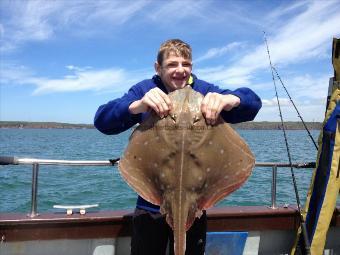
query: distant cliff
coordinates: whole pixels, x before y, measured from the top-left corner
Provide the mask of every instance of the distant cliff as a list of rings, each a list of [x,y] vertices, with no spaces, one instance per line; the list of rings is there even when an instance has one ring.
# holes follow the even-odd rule
[[[76,124],[53,122],[35,122],[13,121],[0,121],[0,128],[17,128],[40,129],[92,129],[95,127],[91,124]],[[243,130],[276,130],[281,129],[281,123],[277,122],[269,122],[265,121],[263,122],[248,122],[236,124],[231,125],[235,128]],[[304,129],[302,122],[285,122],[285,128],[288,130],[297,130]],[[307,122],[306,124],[309,130],[320,130],[323,124],[319,122]]]

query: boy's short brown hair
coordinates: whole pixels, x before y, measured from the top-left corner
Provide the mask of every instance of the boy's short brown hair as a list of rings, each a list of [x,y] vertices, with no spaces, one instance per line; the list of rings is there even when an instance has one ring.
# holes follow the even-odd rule
[[[177,56],[183,57],[192,60],[192,50],[189,44],[186,43],[179,39],[170,39],[161,44],[157,57],[157,61],[159,65],[162,65],[164,59],[170,55],[172,53],[173,53]]]

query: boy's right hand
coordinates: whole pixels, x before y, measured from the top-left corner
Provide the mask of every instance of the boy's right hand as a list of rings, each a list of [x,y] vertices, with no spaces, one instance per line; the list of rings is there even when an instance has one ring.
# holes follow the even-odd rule
[[[160,89],[156,87],[150,90],[144,95],[142,99],[135,101],[134,102],[130,104],[129,109],[130,113],[135,114],[136,114],[148,111],[149,109],[153,109],[161,118],[165,117],[168,115],[172,108],[172,103],[170,99],[167,94],[166,94]]]

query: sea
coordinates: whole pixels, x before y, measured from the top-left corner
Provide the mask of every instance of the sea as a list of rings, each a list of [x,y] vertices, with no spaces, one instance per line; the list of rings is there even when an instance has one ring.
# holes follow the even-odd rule
[[[37,206],[38,212],[53,212],[59,209],[53,209],[53,205],[68,205],[97,204],[100,206],[95,210],[111,210],[134,209],[137,195],[125,182],[120,175],[116,166],[43,166],[39,167]],[[66,160],[106,160],[120,157],[128,143],[131,129],[118,135],[105,135],[94,129],[0,129],[0,156],[14,156],[20,158],[32,158]],[[0,212],[29,212],[31,208],[32,165],[8,165],[0,167]],[[256,167],[247,181],[242,187],[215,205],[216,206],[261,205],[271,205],[271,196],[272,168]],[[249,145],[256,158],[256,162],[289,162],[282,130],[237,130]],[[289,147],[293,162],[315,162],[317,152],[312,142],[304,130],[287,130]],[[296,204],[296,200],[290,168],[278,168],[277,177],[277,205]],[[312,175],[312,169],[294,169],[295,176],[301,202],[305,202]],[[312,130],[312,135],[316,141],[320,131]]]

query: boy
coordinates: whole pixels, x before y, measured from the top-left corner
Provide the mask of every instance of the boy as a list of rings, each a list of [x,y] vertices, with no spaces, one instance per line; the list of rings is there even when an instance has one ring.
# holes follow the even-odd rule
[[[154,111],[162,118],[167,116],[172,108],[172,103],[167,94],[172,91],[188,86],[204,95],[201,107],[202,113],[208,125],[214,125],[219,115],[228,123],[235,123],[253,120],[261,106],[261,100],[254,92],[247,88],[240,88],[233,91],[221,89],[214,85],[198,79],[192,73],[192,54],[191,47],[186,43],[178,39],[172,39],[161,44],[154,67],[157,74],[151,79],[141,81],[135,85],[124,95],[99,107],[94,120],[95,127],[104,134],[117,134],[124,131],[146,119],[150,110]],[[169,254],[173,254],[173,235],[172,231],[159,211],[159,206],[153,205],[139,196],[133,220],[133,231],[131,243],[131,255],[141,255],[150,254],[161,255],[165,254],[168,241],[170,239],[170,249]],[[201,217],[197,218],[187,234],[186,254],[203,255],[205,247],[206,233],[206,215],[204,211]]]

